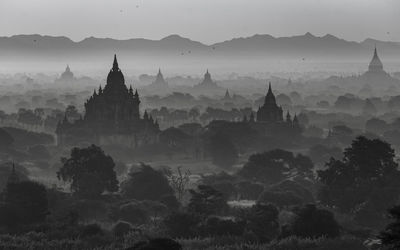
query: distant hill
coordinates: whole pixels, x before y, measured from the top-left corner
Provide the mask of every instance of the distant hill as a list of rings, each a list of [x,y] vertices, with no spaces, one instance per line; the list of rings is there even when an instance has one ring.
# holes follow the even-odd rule
[[[281,60],[325,62],[338,61],[355,61],[368,62],[372,55],[372,51],[376,43],[382,61],[391,61],[400,62],[400,42],[390,42],[367,39],[362,42],[347,41],[329,34],[321,37],[314,36],[310,32],[303,35],[287,37],[274,37],[270,35],[255,35],[250,37],[238,38],[210,45],[205,44],[176,35],[171,35],[160,40],[152,40],[139,38],[124,40],[119,40],[108,38],[100,38],[90,37],[76,43],[67,37],[58,37],[35,35],[17,35],[9,37],[0,37],[0,63],[7,61],[45,61],[50,59],[55,62],[90,62],[99,59],[110,58],[115,52],[130,61],[135,61],[139,60],[148,61],[146,65],[151,65],[151,62],[161,62],[157,65],[164,65],[170,62],[176,63],[177,67],[184,64],[188,67],[192,65],[201,65],[201,69],[210,64],[224,64],[238,60],[257,59],[271,61]],[[238,68],[243,67],[239,64]]]

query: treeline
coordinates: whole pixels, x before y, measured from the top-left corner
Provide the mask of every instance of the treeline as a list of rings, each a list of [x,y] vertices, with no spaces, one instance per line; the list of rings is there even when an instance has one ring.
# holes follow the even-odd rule
[[[400,222],[397,204],[400,192],[398,164],[395,160],[395,153],[390,144],[380,140],[358,137],[342,153],[342,158],[331,158],[322,169],[315,171],[313,161],[307,156],[279,149],[252,154],[241,168],[230,174],[223,172],[211,175],[205,175],[194,182],[195,176],[181,168],[175,170],[164,167],[158,170],[144,163],[130,170],[126,178],[118,180],[115,161],[95,145],[84,148],[73,148],[69,156],[61,159],[61,166],[57,173],[59,179],[69,184],[71,190],[67,192],[54,187],[50,188],[20,177],[18,169],[12,170],[3,192],[0,210],[0,229],[3,234],[10,234],[16,236],[0,236],[0,245],[4,248],[20,248],[29,244],[37,249],[94,249],[178,249],[182,246],[187,249],[366,249],[365,240],[374,239],[387,249],[397,249],[400,245],[400,235],[396,230]],[[388,225],[387,209],[394,207],[389,212],[396,221]],[[159,248],[138,248],[145,245]]]

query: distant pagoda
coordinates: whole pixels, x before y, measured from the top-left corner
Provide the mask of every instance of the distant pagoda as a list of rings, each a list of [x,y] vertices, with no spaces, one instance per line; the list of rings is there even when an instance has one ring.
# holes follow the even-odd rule
[[[162,87],[166,87],[168,86],[168,82],[164,79],[162,72],[161,74],[161,70],[159,67],[159,70],[157,74],[156,79],[152,84],[153,86]]]
[[[77,79],[75,78],[73,73],[70,68],[69,65],[67,65],[65,70],[61,75],[56,81],[59,82],[71,82]]]
[[[383,65],[378,55],[376,45],[375,47],[373,57],[369,65],[368,70],[369,72],[374,73],[380,73],[384,71],[383,69]]]
[[[207,88],[205,89],[214,88],[219,88],[216,82],[212,80],[211,75],[207,69],[206,73],[204,75],[203,81],[196,85],[194,86],[197,88]]]

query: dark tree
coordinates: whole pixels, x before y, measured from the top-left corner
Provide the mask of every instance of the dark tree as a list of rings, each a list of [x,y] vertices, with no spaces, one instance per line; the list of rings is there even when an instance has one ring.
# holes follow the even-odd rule
[[[298,175],[303,176],[311,176],[313,165],[312,161],[306,156],[300,154],[296,156],[291,152],[283,150],[277,149],[267,152],[254,154],[250,156],[247,162],[239,172],[239,176],[240,175],[246,178],[264,182],[269,183],[275,183],[283,180],[286,178]]]
[[[13,183],[9,183],[4,193],[5,198],[4,199],[5,203],[2,210],[7,211],[8,209],[8,214],[2,214],[1,219],[3,223],[8,224],[7,221],[14,220],[12,223],[19,224],[19,223],[23,224],[36,223],[44,221],[48,213],[48,204],[46,188],[41,184],[35,182],[29,181],[23,181],[21,182]]]
[[[272,240],[278,236],[279,232],[279,222],[278,218],[279,212],[275,206],[271,204],[265,204],[261,203],[253,206],[249,209],[243,211],[239,216],[241,220],[245,221],[245,234],[253,235],[257,237],[258,241],[263,242],[268,242]]]
[[[173,195],[173,190],[171,187],[167,178],[162,171],[155,170],[149,165],[142,164],[140,170],[136,172],[130,172],[127,180],[122,183],[121,186],[122,194],[126,197],[131,199],[144,200],[158,200],[162,199],[165,195]]]
[[[229,138],[229,137],[221,133],[217,133],[211,137],[210,140],[208,147],[208,150],[212,158],[212,160],[213,164],[226,169],[232,167],[233,164],[235,164],[238,158],[238,153],[235,146]]]
[[[325,185],[321,189],[319,195],[321,202],[327,205],[337,207],[344,211],[350,211],[362,204],[369,202],[375,203],[374,198],[380,197],[371,194],[383,192],[387,195],[387,190],[400,190],[398,183],[400,175],[397,169],[398,165],[394,160],[395,155],[394,151],[389,144],[378,139],[368,139],[364,137],[358,137],[352,142],[351,146],[345,149],[343,154],[344,156],[342,160],[337,160],[333,158],[326,164],[327,169],[318,171],[319,180]],[[379,204],[385,204],[388,208],[398,197],[397,192],[389,192],[393,195],[385,196],[385,200],[380,199]]]
[[[164,218],[163,223],[167,230],[168,235],[175,238],[181,237],[182,238],[187,238],[192,237],[198,235],[198,227],[201,222],[201,218],[199,215],[188,212],[174,212]]]
[[[388,211],[391,218],[395,221],[386,226],[385,230],[380,233],[379,237],[381,240],[382,244],[389,247],[388,249],[400,249],[400,206],[395,206]]]
[[[142,241],[138,242],[132,247],[127,248],[126,250],[182,250],[182,246],[177,242],[171,239],[163,238],[156,238],[154,239],[150,239],[146,241]]]
[[[224,211],[227,207],[227,202],[223,194],[215,189],[209,186],[205,185],[198,185],[198,191],[194,190],[190,190],[191,196],[190,203],[189,201],[188,208],[190,212],[206,215],[215,215],[220,213]]]
[[[74,148],[71,150],[71,154],[69,158],[62,158],[61,161],[63,165],[57,173],[58,178],[64,181],[71,182],[71,190],[76,193],[87,197],[100,195],[105,191],[114,192],[118,190],[118,181],[114,169],[115,165],[113,159],[109,156],[105,154],[101,148],[94,145],[92,145],[86,148]]]
[[[332,212],[322,209],[318,209],[314,204],[310,204],[303,207],[297,208],[293,210],[296,216],[292,223],[283,229],[282,234],[283,237],[294,235],[300,237],[307,238],[330,237],[338,237],[340,233],[340,226],[336,221]]]
[[[14,139],[8,132],[1,128],[0,129],[0,149],[3,149],[8,147],[12,145],[14,141]]]

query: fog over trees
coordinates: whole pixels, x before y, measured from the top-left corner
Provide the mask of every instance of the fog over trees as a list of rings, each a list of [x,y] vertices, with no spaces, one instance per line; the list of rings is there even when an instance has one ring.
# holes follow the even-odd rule
[[[302,31],[285,36],[268,35],[269,21],[265,31],[210,44],[175,34],[156,39],[138,38],[89,37],[80,41],[61,36],[18,34],[0,37],[0,167],[0,249],[200,250],[222,249],[277,250],[385,250],[400,249],[400,42],[392,41],[389,28],[381,35],[361,41],[350,41],[348,36],[332,35],[326,26],[326,36]],[[242,5],[243,26],[260,11],[246,12],[251,4],[232,1],[220,15],[224,22],[231,19],[236,5]],[[121,22],[114,32],[121,31],[126,23],[122,17],[132,13],[115,3],[107,15],[99,15],[112,23]],[[192,2],[192,11],[179,9],[185,27],[195,19],[203,4]],[[286,7],[285,19],[299,26],[304,17],[315,25],[321,20],[310,17],[287,16],[296,12],[295,5]],[[319,15],[335,12],[328,3],[315,3],[315,8],[325,6]],[[208,39],[221,27],[222,20],[209,27]],[[375,15],[377,27],[393,15],[388,12],[386,17]],[[150,6],[147,2],[139,2],[134,7],[137,12]],[[163,17],[153,15],[141,25],[157,22]],[[220,3],[203,16],[211,20]],[[65,15],[49,6],[47,20],[56,13]],[[288,33],[285,23],[275,20],[275,24]],[[365,27],[359,27],[353,36],[361,36]],[[168,30],[170,19],[158,28]],[[236,34],[242,34],[246,27],[238,26]],[[61,25],[58,34],[69,33]],[[357,4],[349,3],[345,9],[350,10]],[[58,25],[54,16],[49,26]],[[131,23],[133,35],[139,29]],[[113,30],[99,25],[99,31]],[[93,21],[99,17],[93,9]],[[338,12],[337,17],[350,18]],[[358,19],[348,25],[359,25]],[[268,17],[259,17],[265,24]],[[376,12],[382,13],[384,3]]]

